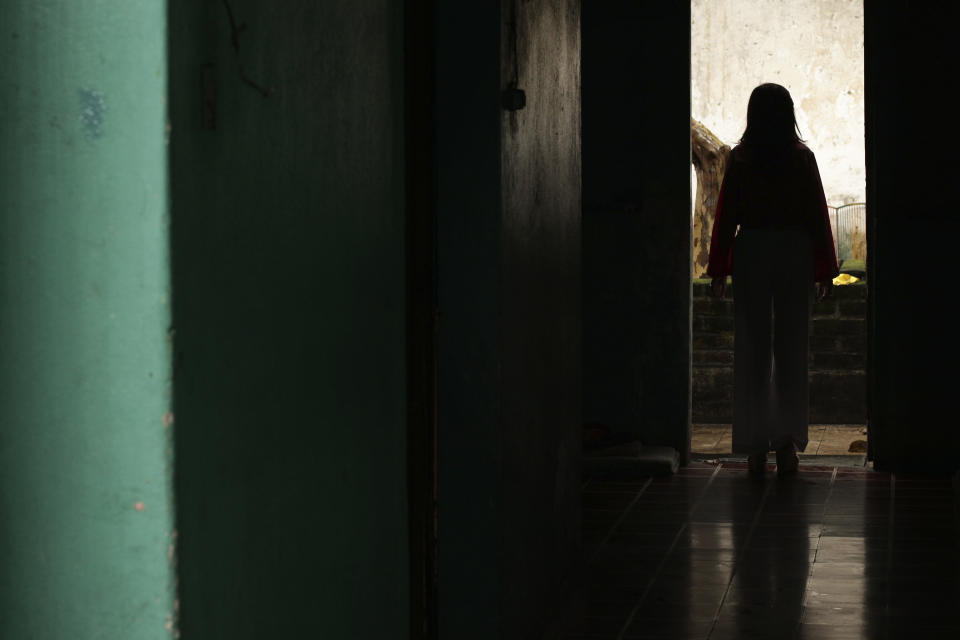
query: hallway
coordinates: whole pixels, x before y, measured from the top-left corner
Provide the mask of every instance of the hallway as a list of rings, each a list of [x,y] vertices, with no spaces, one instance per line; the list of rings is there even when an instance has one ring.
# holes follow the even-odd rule
[[[673,476],[627,482],[588,480],[583,493],[584,542],[586,561],[584,585],[558,636],[566,639],[647,638],[695,639],[774,638],[841,640],[868,638],[957,638],[959,626],[955,609],[960,602],[960,553],[956,495],[950,480],[886,474],[845,467],[813,466],[809,460],[794,478],[778,479],[771,464],[764,479],[749,478],[742,463],[692,464]]]
[[[944,73],[955,56],[960,3],[865,3],[863,15],[864,141],[869,268],[864,330],[824,313],[855,340],[827,340],[820,354],[864,353],[870,454],[876,474],[818,457],[793,480],[752,482],[722,451],[706,454],[671,478],[582,484],[584,425],[595,423],[687,463],[693,422],[727,421],[694,417],[695,333],[690,190],[693,40],[691,2],[540,0],[536,2],[156,0],[0,2],[5,49],[0,61],[0,523],[0,639],[257,640],[265,639],[531,640],[553,623],[569,576],[588,576],[590,586],[562,633],[567,638],[884,637],[937,637],[918,625],[950,627],[957,598],[957,536],[951,483],[901,475],[960,470],[955,380],[943,366],[960,360],[960,341],[942,277],[955,271],[954,253],[933,241],[960,236],[955,190],[943,174],[957,159],[934,108],[955,103]],[[830,70],[811,67],[808,76],[830,87]],[[800,124],[832,133],[831,117]]]

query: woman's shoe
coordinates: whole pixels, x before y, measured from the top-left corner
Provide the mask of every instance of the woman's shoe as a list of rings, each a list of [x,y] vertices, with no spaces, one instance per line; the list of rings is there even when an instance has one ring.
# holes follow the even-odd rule
[[[750,454],[747,459],[748,467],[748,471],[753,474],[764,474],[766,471],[766,462],[767,460],[766,453],[760,453],[758,454]]]
[[[777,473],[781,476],[798,472],[799,460],[792,443],[781,448],[776,451],[777,467]]]

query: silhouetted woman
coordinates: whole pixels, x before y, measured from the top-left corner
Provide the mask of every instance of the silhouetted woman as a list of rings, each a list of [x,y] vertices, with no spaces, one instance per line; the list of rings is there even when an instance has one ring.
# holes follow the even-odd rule
[[[735,320],[733,453],[747,453],[750,472],[765,472],[767,452],[775,449],[779,474],[797,471],[797,451],[804,451],[808,440],[808,328],[815,282],[818,301],[829,293],[838,269],[823,187],[814,154],[801,141],[789,92],[780,85],[769,83],[755,87],[749,99],[746,128],[738,145],[730,152],[718,200],[711,241],[708,271],[714,296],[724,297],[727,275],[733,275]]]

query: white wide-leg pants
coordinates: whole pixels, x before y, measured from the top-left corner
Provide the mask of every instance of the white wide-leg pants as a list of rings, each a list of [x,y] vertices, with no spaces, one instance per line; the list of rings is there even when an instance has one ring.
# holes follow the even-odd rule
[[[752,454],[778,449],[792,442],[798,451],[804,451],[808,441],[808,348],[809,322],[814,291],[812,246],[808,233],[794,229],[740,229],[734,245],[733,277],[735,314],[733,452]]]

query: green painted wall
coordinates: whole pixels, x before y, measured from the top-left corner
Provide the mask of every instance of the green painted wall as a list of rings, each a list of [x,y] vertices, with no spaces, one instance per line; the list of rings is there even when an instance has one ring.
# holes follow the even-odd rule
[[[247,24],[239,38],[239,62],[250,78],[273,91],[267,99],[239,79],[227,13],[220,0],[170,2],[172,238],[175,346],[176,480],[182,634],[186,638],[402,638],[408,631],[408,552],[406,510],[403,158],[402,5],[394,2],[231,1],[236,21]],[[204,96],[215,96],[216,129],[203,128]]]
[[[173,579],[168,553],[173,539],[169,482],[170,395],[167,230],[167,156],[165,144],[166,21],[162,2],[115,0],[78,3],[71,0],[21,1],[0,4],[0,265],[0,637],[12,639],[102,638],[123,640],[170,637]]]

